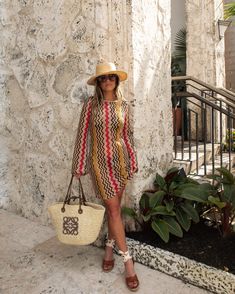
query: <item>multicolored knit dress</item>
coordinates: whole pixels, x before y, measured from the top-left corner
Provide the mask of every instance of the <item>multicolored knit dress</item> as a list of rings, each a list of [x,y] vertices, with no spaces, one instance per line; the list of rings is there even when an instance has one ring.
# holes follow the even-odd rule
[[[108,199],[118,195],[125,186],[128,180],[132,178],[133,173],[137,172],[137,160],[133,142],[133,132],[131,131],[129,119],[129,103],[125,100],[119,100],[111,101],[103,100],[100,105],[95,105],[95,101],[92,97],[85,101],[81,112],[75,144],[72,165],[72,174],[84,175],[90,173],[95,188],[96,196],[104,199]]]

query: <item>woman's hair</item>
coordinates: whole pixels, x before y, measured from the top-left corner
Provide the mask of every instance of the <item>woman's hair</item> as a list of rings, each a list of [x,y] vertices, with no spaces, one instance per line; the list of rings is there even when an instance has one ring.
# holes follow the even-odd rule
[[[100,104],[104,99],[104,97],[102,89],[101,89],[99,81],[96,78],[95,84],[94,97],[97,105],[101,105]],[[119,78],[120,77],[116,76],[116,82],[115,80],[116,85],[114,89],[114,93],[116,97],[118,100],[122,100],[123,98],[123,96],[119,86],[120,82]]]

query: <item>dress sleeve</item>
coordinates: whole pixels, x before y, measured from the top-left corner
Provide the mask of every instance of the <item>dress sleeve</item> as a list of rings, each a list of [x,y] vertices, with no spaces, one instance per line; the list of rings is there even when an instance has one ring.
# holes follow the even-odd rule
[[[88,135],[90,123],[91,111],[91,105],[92,107],[91,99],[88,99],[88,100],[84,102],[81,113],[77,131],[72,162],[72,174],[74,175],[76,174],[80,176],[84,175],[87,173],[88,151]]]
[[[136,153],[134,145],[133,132],[133,130],[130,124],[130,120],[129,113],[130,107],[128,104],[126,114],[124,119],[123,136],[124,141],[126,146],[127,146],[128,156],[129,154],[130,163],[131,173],[134,173],[138,171],[138,165]]]

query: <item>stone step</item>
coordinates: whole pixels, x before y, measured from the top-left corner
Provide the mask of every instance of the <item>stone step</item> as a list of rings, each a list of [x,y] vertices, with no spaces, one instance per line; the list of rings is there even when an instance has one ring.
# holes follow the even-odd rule
[[[196,146],[192,146],[191,151],[191,160],[189,160],[189,148],[187,145],[184,149],[184,154],[183,159],[182,161],[182,157],[180,153],[177,154],[177,158],[173,160],[175,166],[180,168],[184,168],[185,171],[188,176],[190,174],[193,178],[198,179],[202,179],[202,177],[204,177],[204,145],[200,145],[199,147],[198,145],[198,173],[196,172],[197,168]],[[206,151],[207,149],[205,161],[206,159],[206,168],[207,174],[212,174],[213,170],[212,165],[212,144],[207,144],[206,149]],[[214,144],[215,164],[215,169],[220,167],[220,145],[218,144]],[[229,154],[227,153],[223,153],[222,162],[223,160],[223,166],[227,168],[229,165]],[[235,153],[231,153],[231,166],[234,167],[235,165]]]
[[[183,167],[185,170],[186,174],[188,174],[196,170],[197,166],[197,158],[196,153],[191,154],[191,160],[189,160],[189,154],[187,153],[185,153],[184,160],[181,159],[181,157],[174,159],[174,166],[176,166],[180,168]],[[199,151],[198,158],[198,167],[200,168],[204,163],[204,153],[200,152]],[[206,159],[205,157],[206,163],[208,163],[211,161],[212,157],[212,152],[208,151],[206,154]]]
[[[215,155],[219,154],[220,152],[220,144],[214,144],[214,151]],[[197,147],[195,142],[194,141],[191,145],[191,152],[194,153],[197,151]],[[213,147],[211,143],[207,143],[206,146],[206,150],[212,152]],[[184,145],[184,150],[185,152],[189,152],[189,143],[187,140]],[[201,142],[198,146],[198,151],[200,152],[204,152],[204,144],[201,144]],[[182,149],[180,144],[178,144],[177,151],[180,152],[181,152],[181,148]]]
[[[180,168],[183,167],[185,170],[186,174],[187,174],[191,173],[197,169],[197,153],[198,155],[198,168],[200,168],[204,163],[205,160],[207,165],[210,163],[212,159],[212,149],[213,147],[211,143],[207,143],[206,146],[206,155],[204,159],[204,144],[200,144],[198,147],[198,154],[197,152],[197,148],[195,143],[193,142],[191,146],[191,158],[190,158],[188,142],[185,142],[183,158],[182,157],[180,148],[178,148],[176,157],[174,160],[174,165]],[[215,156],[216,156],[220,154],[220,145],[218,144],[214,144],[214,152]]]
[[[198,173],[195,173],[191,172],[190,175],[192,178],[197,179],[201,178],[199,179],[205,178],[206,180],[204,165],[202,165],[199,170]],[[229,154],[227,153],[223,153],[223,164],[222,166],[226,168],[229,168]],[[235,173],[235,154],[232,154],[231,157],[231,171],[234,175]],[[209,163],[211,164],[207,164],[206,167],[206,171],[207,175],[211,175],[213,173],[213,169],[212,162]],[[215,158],[215,163],[214,169],[219,168],[221,167],[220,162],[220,155],[217,155]],[[208,182],[208,179],[207,180]]]

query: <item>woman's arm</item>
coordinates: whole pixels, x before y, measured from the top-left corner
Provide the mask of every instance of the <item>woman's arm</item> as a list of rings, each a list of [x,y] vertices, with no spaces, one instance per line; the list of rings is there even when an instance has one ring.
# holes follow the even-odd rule
[[[130,107],[128,104],[127,110],[124,121],[123,134],[123,138],[125,143],[127,147],[128,153],[130,159],[130,163],[131,173],[134,173],[138,171],[138,165],[136,153],[134,146],[133,131],[132,126],[131,128],[129,114]]]
[[[84,102],[81,113],[77,131],[72,162],[72,174],[77,176],[78,178],[82,175],[86,174],[88,150],[88,132],[90,123],[91,111],[92,104],[91,99],[88,99],[88,100]]]

